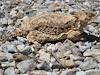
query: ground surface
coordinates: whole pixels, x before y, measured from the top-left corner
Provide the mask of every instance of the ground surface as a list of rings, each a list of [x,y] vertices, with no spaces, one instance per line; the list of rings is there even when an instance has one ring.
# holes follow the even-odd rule
[[[0,42],[0,75],[99,75],[100,73],[100,1],[98,0],[1,0],[0,3],[0,36],[4,36],[7,35],[8,37],[8,34],[14,32],[17,27],[21,27],[19,26],[23,23],[22,22],[27,23],[28,19],[27,18],[29,17],[38,15],[43,14],[49,12],[60,12],[65,14],[69,14],[70,12],[74,12],[78,11],[82,9],[90,10],[94,12],[96,16],[93,22],[86,24],[88,25],[84,28],[84,34],[83,36],[85,40],[84,41],[72,42],[73,41],[67,39],[62,41],[54,42],[49,42],[42,44],[36,42],[34,43],[29,43],[26,38],[25,36],[21,37],[17,36],[15,39],[15,37],[10,40],[6,40],[5,43]],[[54,33],[52,32],[52,34],[56,34]],[[41,28],[38,29],[41,30]],[[48,34],[50,33],[48,32],[47,32]]]

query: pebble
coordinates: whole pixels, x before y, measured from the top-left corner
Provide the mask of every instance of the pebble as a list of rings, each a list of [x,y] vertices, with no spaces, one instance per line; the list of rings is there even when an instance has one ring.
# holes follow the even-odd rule
[[[87,61],[84,61],[82,64],[81,63],[79,67],[83,70],[87,70],[92,69],[97,67],[97,62],[92,59],[87,59]]]
[[[10,12],[10,14],[12,17],[16,17],[17,15],[17,11],[14,9],[13,8]]]
[[[56,2],[53,2],[49,4],[48,3],[48,8],[52,11],[56,11],[60,10],[64,8],[64,4],[58,1],[54,1]]]
[[[15,65],[15,61],[11,62],[1,62],[1,66],[4,68],[13,67],[15,67],[16,63]]]
[[[7,57],[6,56],[5,57],[6,53],[0,52],[0,61],[7,61]]]
[[[7,25],[8,23],[8,19],[6,18],[1,18],[0,21],[2,25]]]
[[[56,50],[56,48],[54,44],[52,44],[47,47],[47,51],[51,50],[54,51]]]
[[[98,16],[95,21],[95,22],[100,23],[100,16]]]
[[[8,19],[8,25],[13,25],[14,24],[13,21],[14,20]]]
[[[71,68],[75,66],[75,65],[74,61],[69,59],[70,60],[61,59],[62,64],[67,68]]]
[[[21,73],[24,73],[34,69],[36,66],[35,61],[34,63],[33,59],[29,59],[31,60],[26,60],[22,61],[17,64],[17,68],[19,69]]]
[[[13,53],[17,52],[17,50],[15,46],[16,45],[10,44],[4,44],[1,46],[3,51],[6,52]]]
[[[95,30],[95,28],[91,25],[89,25],[85,27],[84,30],[86,33],[90,34],[94,32]]]
[[[42,48],[39,52],[39,59],[42,61],[50,62],[50,54],[45,52],[44,48],[43,50]]]
[[[27,4],[31,4],[32,2],[32,0],[21,0]]]
[[[27,55],[31,54],[32,52],[32,48],[29,46],[24,46],[26,47],[22,50],[24,51],[20,51],[22,54]]]
[[[6,69],[4,73],[4,75],[16,75],[15,71],[13,67],[10,67]]]
[[[20,44],[22,45],[18,45],[16,46],[19,51],[22,52],[24,50],[25,46],[24,44]]]
[[[13,55],[14,59],[16,62],[23,61],[31,58],[26,55],[24,55],[20,53],[17,53]]]
[[[50,66],[49,63],[45,62],[43,62],[39,64],[38,63],[37,67],[39,70],[52,71]]]

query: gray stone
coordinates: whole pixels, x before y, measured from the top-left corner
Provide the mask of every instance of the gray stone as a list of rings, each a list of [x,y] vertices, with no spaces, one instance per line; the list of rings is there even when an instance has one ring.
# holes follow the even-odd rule
[[[15,67],[15,61],[11,62],[1,62],[1,66],[4,68],[13,67]]]
[[[26,40],[26,38],[21,37],[17,37],[18,41],[25,42]]]
[[[92,56],[94,57],[96,61],[100,63],[100,55],[94,55],[96,56]]]
[[[32,2],[32,0],[23,0],[23,2],[25,2],[27,4],[31,4]]]
[[[3,71],[4,70],[0,69],[0,75],[3,75]]]
[[[20,19],[24,17],[24,11],[20,10],[19,11],[17,14],[18,19]]]
[[[17,49],[20,50],[18,51],[25,55],[28,55],[32,53],[32,50],[33,48],[29,46],[26,46],[23,44],[19,45],[17,45]]]
[[[35,16],[37,14],[37,10],[33,9],[35,10],[29,9],[31,10],[27,10],[25,13],[25,15],[29,16],[30,17]]]
[[[50,65],[49,67],[49,63],[45,62],[43,62],[37,65],[37,67],[38,69],[48,71],[52,71]]]
[[[15,27],[13,26],[7,26],[6,31],[7,29],[8,34],[10,32],[14,32],[15,31]]]
[[[15,23],[16,27],[17,26],[21,25],[22,21],[21,19],[17,19],[17,21]]]
[[[22,45],[18,45],[16,46],[19,51],[22,52],[24,50],[25,46],[24,44],[20,44]]]
[[[86,33],[90,34],[94,32],[95,30],[95,28],[91,25],[89,25],[85,27],[84,30]]]
[[[24,51],[21,51],[22,54],[27,55],[31,54],[32,52],[32,47],[28,46],[24,46],[26,47],[22,50]]]
[[[84,42],[86,43],[81,42],[77,42],[76,45],[77,46],[78,46],[80,51],[83,52],[86,50],[91,48],[92,44],[89,42]]]
[[[95,21],[95,22],[100,23],[100,16],[98,16]]]
[[[88,49],[82,54],[85,56],[95,56],[100,55],[100,50],[98,49]]]
[[[13,53],[17,52],[17,50],[15,46],[16,45],[8,44],[4,44],[1,46],[3,51],[6,52],[8,52],[11,53],[9,52]]]
[[[10,67],[5,70],[4,75],[17,75],[15,72],[14,68],[12,67]]]
[[[78,66],[83,63],[81,62],[83,61],[75,61],[75,65]]]
[[[95,60],[91,59],[85,59],[87,60],[82,63],[82,65],[81,63],[79,67],[83,70],[87,70],[92,69],[97,67],[97,62]]]
[[[91,5],[88,1],[86,1],[82,4],[85,6],[89,7],[90,9]]]
[[[86,75],[100,75],[100,69],[90,69],[92,70],[87,70],[86,73]]]
[[[61,72],[60,75],[68,75],[68,71],[66,70],[65,70]]]
[[[77,73],[76,71],[76,75],[86,75],[86,72],[82,71],[78,71]]]
[[[65,0],[65,2],[69,2],[71,0]]]
[[[48,46],[47,49],[49,52],[50,50],[55,51],[56,49],[56,48],[54,44],[52,44]]]
[[[48,75],[48,72],[43,70],[32,70],[34,71],[30,72],[30,75]]]
[[[9,19],[8,20],[8,25],[13,25],[14,24],[13,20]]]
[[[10,14],[12,17],[16,17],[17,15],[17,11],[14,10],[16,9],[12,9],[10,12]]]
[[[61,75],[75,75],[76,69],[66,69],[59,74]]]
[[[67,49],[68,45],[64,43],[59,42],[55,44],[56,49],[59,51],[68,51],[68,47]]]
[[[36,66],[35,61],[34,63],[33,59],[29,59],[31,60],[26,60],[22,61],[17,64],[17,68],[19,69],[21,73],[24,73],[34,69]]]
[[[6,18],[1,18],[0,21],[2,24],[3,25],[7,25],[8,23],[8,19]]]
[[[7,61],[12,61],[13,59],[13,55],[9,53],[0,52],[0,61],[4,61],[2,62]]]
[[[43,61],[50,62],[50,54],[45,52],[44,48],[43,50],[42,48],[39,52],[39,59]]]

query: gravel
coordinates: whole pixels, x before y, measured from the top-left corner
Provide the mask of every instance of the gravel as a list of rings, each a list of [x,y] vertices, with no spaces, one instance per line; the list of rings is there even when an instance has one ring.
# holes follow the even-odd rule
[[[59,12],[66,13],[66,14],[71,12],[80,10],[81,9],[86,9],[94,11],[96,15],[95,19],[84,28],[84,31],[86,40],[85,41],[81,41],[73,42],[67,39],[63,41],[55,42],[48,42],[44,44],[36,43],[29,43],[25,37],[17,37],[10,41],[6,41],[5,43],[0,42],[0,75],[100,75],[100,0],[0,0],[0,36],[3,35],[7,35],[7,34],[12,32],[24,22],[27,22],[29,18],[29,17],[44,13],[45,12],[54,12],[58,11]],[[52,50],[53,54],[51,52]]]

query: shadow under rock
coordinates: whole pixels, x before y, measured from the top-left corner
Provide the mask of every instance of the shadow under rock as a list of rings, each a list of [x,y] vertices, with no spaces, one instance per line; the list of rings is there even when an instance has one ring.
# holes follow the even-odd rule
[[[90,42],[94,42],[95,41],[100,42],[100,37],[95,36],[93,35],[89,35],[85,33],[83,33],[82,36],[83,40],[82,41],[84,42],[89,41]]]

